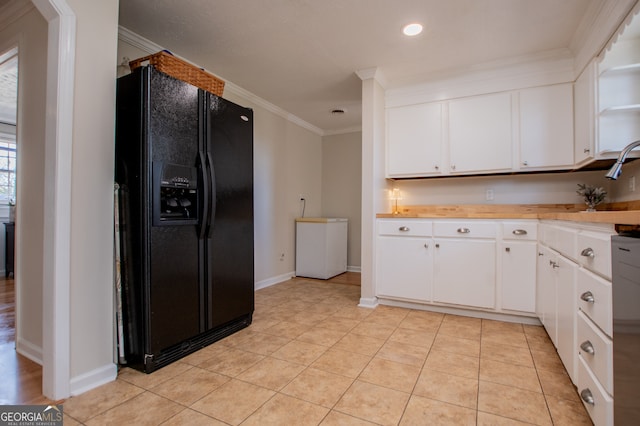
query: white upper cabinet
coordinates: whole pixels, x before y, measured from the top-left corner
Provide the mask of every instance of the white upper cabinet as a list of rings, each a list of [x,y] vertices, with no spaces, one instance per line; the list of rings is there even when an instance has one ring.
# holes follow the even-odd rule
[[[386,149],[387,177],[409,177],[433,175],[441,173],[442,146],[443,142],[442,121],[442,103],[428,103],[387,109],[387,140]]]
[[[598,150],[602,157],[613,157],[627,145],[632,142],[640,139],[640,17],[636,15],[629,25],[621,33],[617,40],[609,49],[605,51],[598,66],[598,134]],[[631,153],[635,156],[640,155],[637,150]]]
[[[449,141],[450,157],[449,168],[451,173],[485,173],[510,171],[512,167],[512,102],[510,93],[500,93],[453,100],[449,102]]]
[[[574,163],[573,106],[573,88],[571,83],[537,87],[519,91],[520,163],[520,169],[535,169],[568,168],[572,167]]]
[[[574,161],[576,165],[582,165],[587,163],[594,158],[596,152],[595,147],[595,120],[596,106],[595,91],[597,75],[597,65],[594,59],[589,64],[583,71],[574,84],[574,120],[575,130]]]

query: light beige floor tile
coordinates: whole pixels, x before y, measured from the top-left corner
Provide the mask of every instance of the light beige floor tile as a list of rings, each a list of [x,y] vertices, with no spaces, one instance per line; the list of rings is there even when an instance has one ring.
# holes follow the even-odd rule
[[[465,338],[460,338],[442,334],[439,332],[434,341],[432,348],[434,350],[450,352],[470,356],[479,357],[480,353],[480,339],[472,340]]]
[[[438,426],[442,425],[461,426],[475,426],[476,422],[476,411],[474,410],[414,395],[412,395],[410,400],[400,423],[401,426],[416,426],[431,425]]]
[[[199,365],[199,367],[221,374],[232,377],[234,377],[246,370],[261,360],[265,358],[265,356],[232,348],[228,351],[213,357]]]
[[[281,394],[277,394],[260,408],[245,421],[242,424],[246,426],[283,425],[298,425],[303,426],[307,425],[312,426],[318,425],[330,410],[324,407]]]
[[[64,402],[63,413],[69,415],[79,421],[83,422],[136,396],[145,391],[141,388],[121,380],[116,380],[77,396],[69,398]]]
[[[529,347],[533,351],[540,351],[553,353],[556,352],[556,349],[548,335],[525,334]]]
[[[290,382],[281,392],[299,399],[330,408],[334,406],[348,388],[353,383],[354,379],[313,368],[308,368]]]
[[[534,368],[534,364],[530,349],[511,346],[500,345],[484,342],[481,344],[481,359],[488,359],[527,367]]]
[[[443,319],[444,315],[430,312],[419,312],[423,315],[414,315],[412,311],[397,327],[402,328],[420,331],[434,333],[438,331]]]
[[[557,372],[542,370],[538,370],[538,374],[542,388],[544,394],[571,401],[580,402],[579,396],[570,378],[566,372]]]
[[[408,309],[391,307],[382,305],[377,307],[371,315],[367,317],[366,321],[371,322],[378,323],[384,325],[390,325],[395,328],[405,319],[409,311]]]
[[[89,420],[85,424],[89,426],[98,425],[114,425],[137,424],[159,424],[175,415],[186,408],[185,407],[149,392],[145,392]]]
[[[118,373],[118,380],[122,380],[142,388],[147,389],[154,387],[163,382],[184,372],[194,367],[188,364],[180,362],[176,362],[155,371],[151,374],[147,374],[130,368],[122,368]]]
[[[65,413],[63,413],[63,425],[68,426],[82,426],[82,423],[81,423],[75,419]]]
[[[302,365],[270,357],[266,357],[236,377],[237,379],[258,385],[278,392],[306,368]]]
[[[477,426],[527,426],[532,424],[530,423],[520,422],[520,421],[487,413],[478,410],[477,417]]]
[[[345,318],[333,315],[317,324],[318,327],[326,328],[332,330],[348,332],[361,322],[357,319]]]
[[[528,338],[530,336],[548,337],[548,335],[546,331],[542,325],[537,325],[523,324],[523,330]]]
[[[214,343],[191,354],[181,359],[181,362],[195,366],[196,366],[207,360],[228,350],[229,350],[229,347],[221,344]]]
[[[285,321],[277,324],[262,331],[265,333],[285,338],[292,340],[309,330],[310,326],[306,324],[297,323],[292,321]]]
[[[526,338],[524,332],[502,331],[490,331],[486,332],[483,330],[481,339],[483,343],[488,343],[500,345],[513,346],[524,348],[529,348],[528,343]]]
[[[436,335],[436,332],[432,332],[398,327],[389,338],[388,341],[398,342],[422,347],[428,350],[432,345]]]
[[[416,395],[449,403],[473,409],[477,409],[478,379],[455,376],[434,370],[424,369],[420,375],[417,383],[413,392]]]
[[[248,417],[272,397],[276,394],[274,392],[255,385],[233,379],[212,392],[192,405],[191,408],[204,414],[232,425],[238,425]]]
[[[479,385],[478,410],[499,416],[539,425],[552,425],[551,419],[544,396],[540,393],[516,388],[484,381],[480,381]]]
[[[480,325],[468,325],[463,323],[449,322],[447,323],[443,322],[438,331],[438,336],[443,336],[443,335],[479,341],[481,336],[481,329]]]
[[[443,372],[457,376],[477,379],[479,371],[479,358],[462,355],[449,352],[431,350],[423,367],[430,369]]]
[[[352,378],[356,378],[365,367],[371,361],[372,357],[356,353],[344,351],[337,349],[331,348],[317,359],[311,366],[318,369]]]
[[[412,345],[410,344],[388,340],[377,353],[376,357],[414,366],[422,367],[426,359],[429,349],[424,347]]]
[[[334,316],[351,319],[359,320],[363,320],[371,314],[373,310],[368,308],[364,308],[358,307],[355,305],[353,306],[345,307],[341,309],[332,315]]]
[[[410,395],[406,393],[359,381],[355,381],[336,405],[334,409],[346,414],[382,425],[394,425],[398,423],[403,413]]]
[[[186,409],[160,424],[163,426],[226,426],[227,424],[198,412],[190,409]]]
[[[303,365],[309,365],[319,358],[327,349],[327,347],[311,343],[303,342],[296,340],[290,342],[271,355],[272,357],[284,360]]]
[[[464,325],[470,327],[474,326],[477,327],[481,327],[482,319],[469,316],[456,315],[452,314],[445,314],[443,320],[443,324],[455,324]]]
[[[523,325],[519,323],[500,321],[486,319],[482,319],[482,329],[483,333],[490,332],[500,332],[505,331],[519,333],[524,333]]]
[[[582,403],[578,401],[573,401],[557,398],[553,396],[545,395],[550,410],[552,419],[555,426],[588,426],[592,425],[591,420]]]
[[[394,326],[381,323],[371,322],[370,323],[368,318],[367,320],[363,321],[351,330],[350,334],[356,334],[374,338],[378,339],[385,340],[395,331],[396,327]]]
[[[358,418],[332,410],[325,418],[319,426],[375,426],[375,424],[362,419]]]
[[[309,325],[316,325],[326,319],[330,316],[329,314],[313,313],[302,311],[295,315],[290,318],[290,320],[296,322]]]
[[[377,338],[349,332],[339,341],[332,348],[372,356],[378,352],[385,342],[384,339]]]
[[[188,406],[220,386],[229,381],[229,377],[218,374],[198,367],[195,367],[150,389],[154,393],[181,404]]]
[[[541,393],[542,391],[535,368],[521,366],[483,358],[480,362],[480,372],[479,379],[487,381],[515,387]]]
[[[265,333],[258,332],[254,332],[251,336],[238,344],[233,348],[250,352],[262,355],[269,355],[279,349],[290,341],[290,339]]]
[[[333,345],[348,333],[345,331],[340,331],[324,328],[319,327],[315,327],[297,337],[296,340],[315,344],[329,347]]]
[[[556,351],[550,352],[544,351],[530,350],[534,361],[534,364],[537,370],[541,370],[550,371],[558,373],[562,373],[566,372],[563,364]]]
[[[379,358],[374,358],[361,373],[358,380],[386,387],[411,394],[420,373],[420,367],[413,366]]]
[[[261,331],[275,325],[281,321],[280,319],[276,317],[258,316],[257,318],[255,314],[252,319],[252,323],[249,326],[249,330],[254,331]]]

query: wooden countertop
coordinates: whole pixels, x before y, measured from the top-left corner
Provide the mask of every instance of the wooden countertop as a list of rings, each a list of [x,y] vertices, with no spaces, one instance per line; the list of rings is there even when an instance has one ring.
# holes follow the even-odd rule
[[[399,207],[399,214],[380,213],[375,216],[379,218],[471,218],[494,219],[540,219],[559,220],[627,225],[640,225],[640,200],[622,203],[612,203],[603,205],[595,212],[585,212],[585,205],[565,204],[537,204],[525,205],[521,204],[483,205],[440,205],[406,206]]]

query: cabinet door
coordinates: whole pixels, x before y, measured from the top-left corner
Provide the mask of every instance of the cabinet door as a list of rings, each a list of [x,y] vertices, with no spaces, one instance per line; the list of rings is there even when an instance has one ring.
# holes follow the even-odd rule
[[[520,91],[519,96],[520,140],[520,169],[570,167],[574,164],[573,157],[574,152],[573,123],[573,90],[571,84],[562,84],[560,85],[546,86],[533,88]]]
[[[594,59],[585,69],[576,81],[574,87],[574,114],[575,132],[574,155],[574,163],[577,165],[585,164],[594,157],[595,151],[595,125],[596,107],[595,102],[596,84],[596,65]]]
[[[576,264],[567,259],[562,256],[557,256],[557,261],[558,267],[555,268],[557,283],[557,347],[558,353],[572,381],[576,382],[576,375],[575,371],[577,358],[576,341],[576,325],[577,307],[576,274],[578,268]]]
[[[436,239],[434,253],[434,279],[433,283],[434,291],[433,298],[435,302],[449,303],[476,307],[495,308],[496,248],[496,241],[486,240],[474,240]]]
[[[557,347],[557,297],[556,278],[553,266],[557,261],[556,256],[551,250],[543,246],[538,245],[537,268],[537,314],[541,321],[554,345]]]
[[[501,93],[454,100],[449,102],[449,132],[450,166],[451,173],[460,173],[504,171],[512,169],[512,110],[511,93]]]
[[[518,311],[534,313],[536,310],[536,245],[535,241],[505,241],[502,245],[502,309],[514,310]]]
[[[377,295],[424,301],[431,301],[431,287],[433,260],[431,240],[423,237],[378,237],[377,246],[377,270],[376,279]]]
[[[387,116],[386,162],[387,170],[387,177],[397,177],[420,176],[440,173],[441,169],[442,135],[442,105],[438,102],[387,109]]]

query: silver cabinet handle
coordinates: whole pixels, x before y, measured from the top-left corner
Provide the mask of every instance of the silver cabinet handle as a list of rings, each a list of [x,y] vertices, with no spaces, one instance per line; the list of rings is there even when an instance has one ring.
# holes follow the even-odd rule
[[[458,227],[457,232],[462,234],[466,234],[471,232],[470,229],[466,228],[459,228]]]
[[[454,163],[452,166],[451,164],[451,169],[455,171],[456,169],[456,167]]]
[[[429,247],[429,245],[425,243],[424,246],[424,248],[428,249]]]
[[[589,354],[594,355],[595,354],[595,350],[592,343],[588,340],[586,341],[584,341],[580,346],[581,349],[585,352]]]
[[[406,226],[402,226],[398,228],[399,230],[400,231],[405,232],[410,231],[410,228]]]
[[[585,291],[587,292],[582,293],[580,297],[580,299],[588,303],[594,303],[595,301],[593,294],[589,291]]]
[[[556,262],[552,260],[550,260],[549,263],[553,268],[559,268],[559,264]]]
[[[538,252],[538,256],[544,256],[544,253],[540,252]]]
[[[586,388],[581,391],[580,394],[581,397],[584,402],[590,405],[595,405],[595,403],[592,392],[591,393],[590,389]]]
[[[589,148],[585,148],[584,150],[583,148],[583,153],[590,153],[590,149]]]
[[[586,248],[581,251],[581,256],[587,257],[594,258],[595,254],[595,253],[593,249],[589,247],[590,248]]]
[[[438,243],[434,245],[436,246],[434,247],[439,248],[440,246],[440,244]]]
[[[527,166],[528,165],[528,161],[524,160],[526,161],[523,161],[522,165],[523,163],[523,166]]]
[[[527,235],[527,231],[522,229],[517,229],[512,231],[512,234],[517,235]]]
[[[506,247],[505,250],[506,252],[510,252],[510,247]]]
[[[434,170],[439,170],[439,166],[437,165],[436,164],[434,168],[436,169]]]

